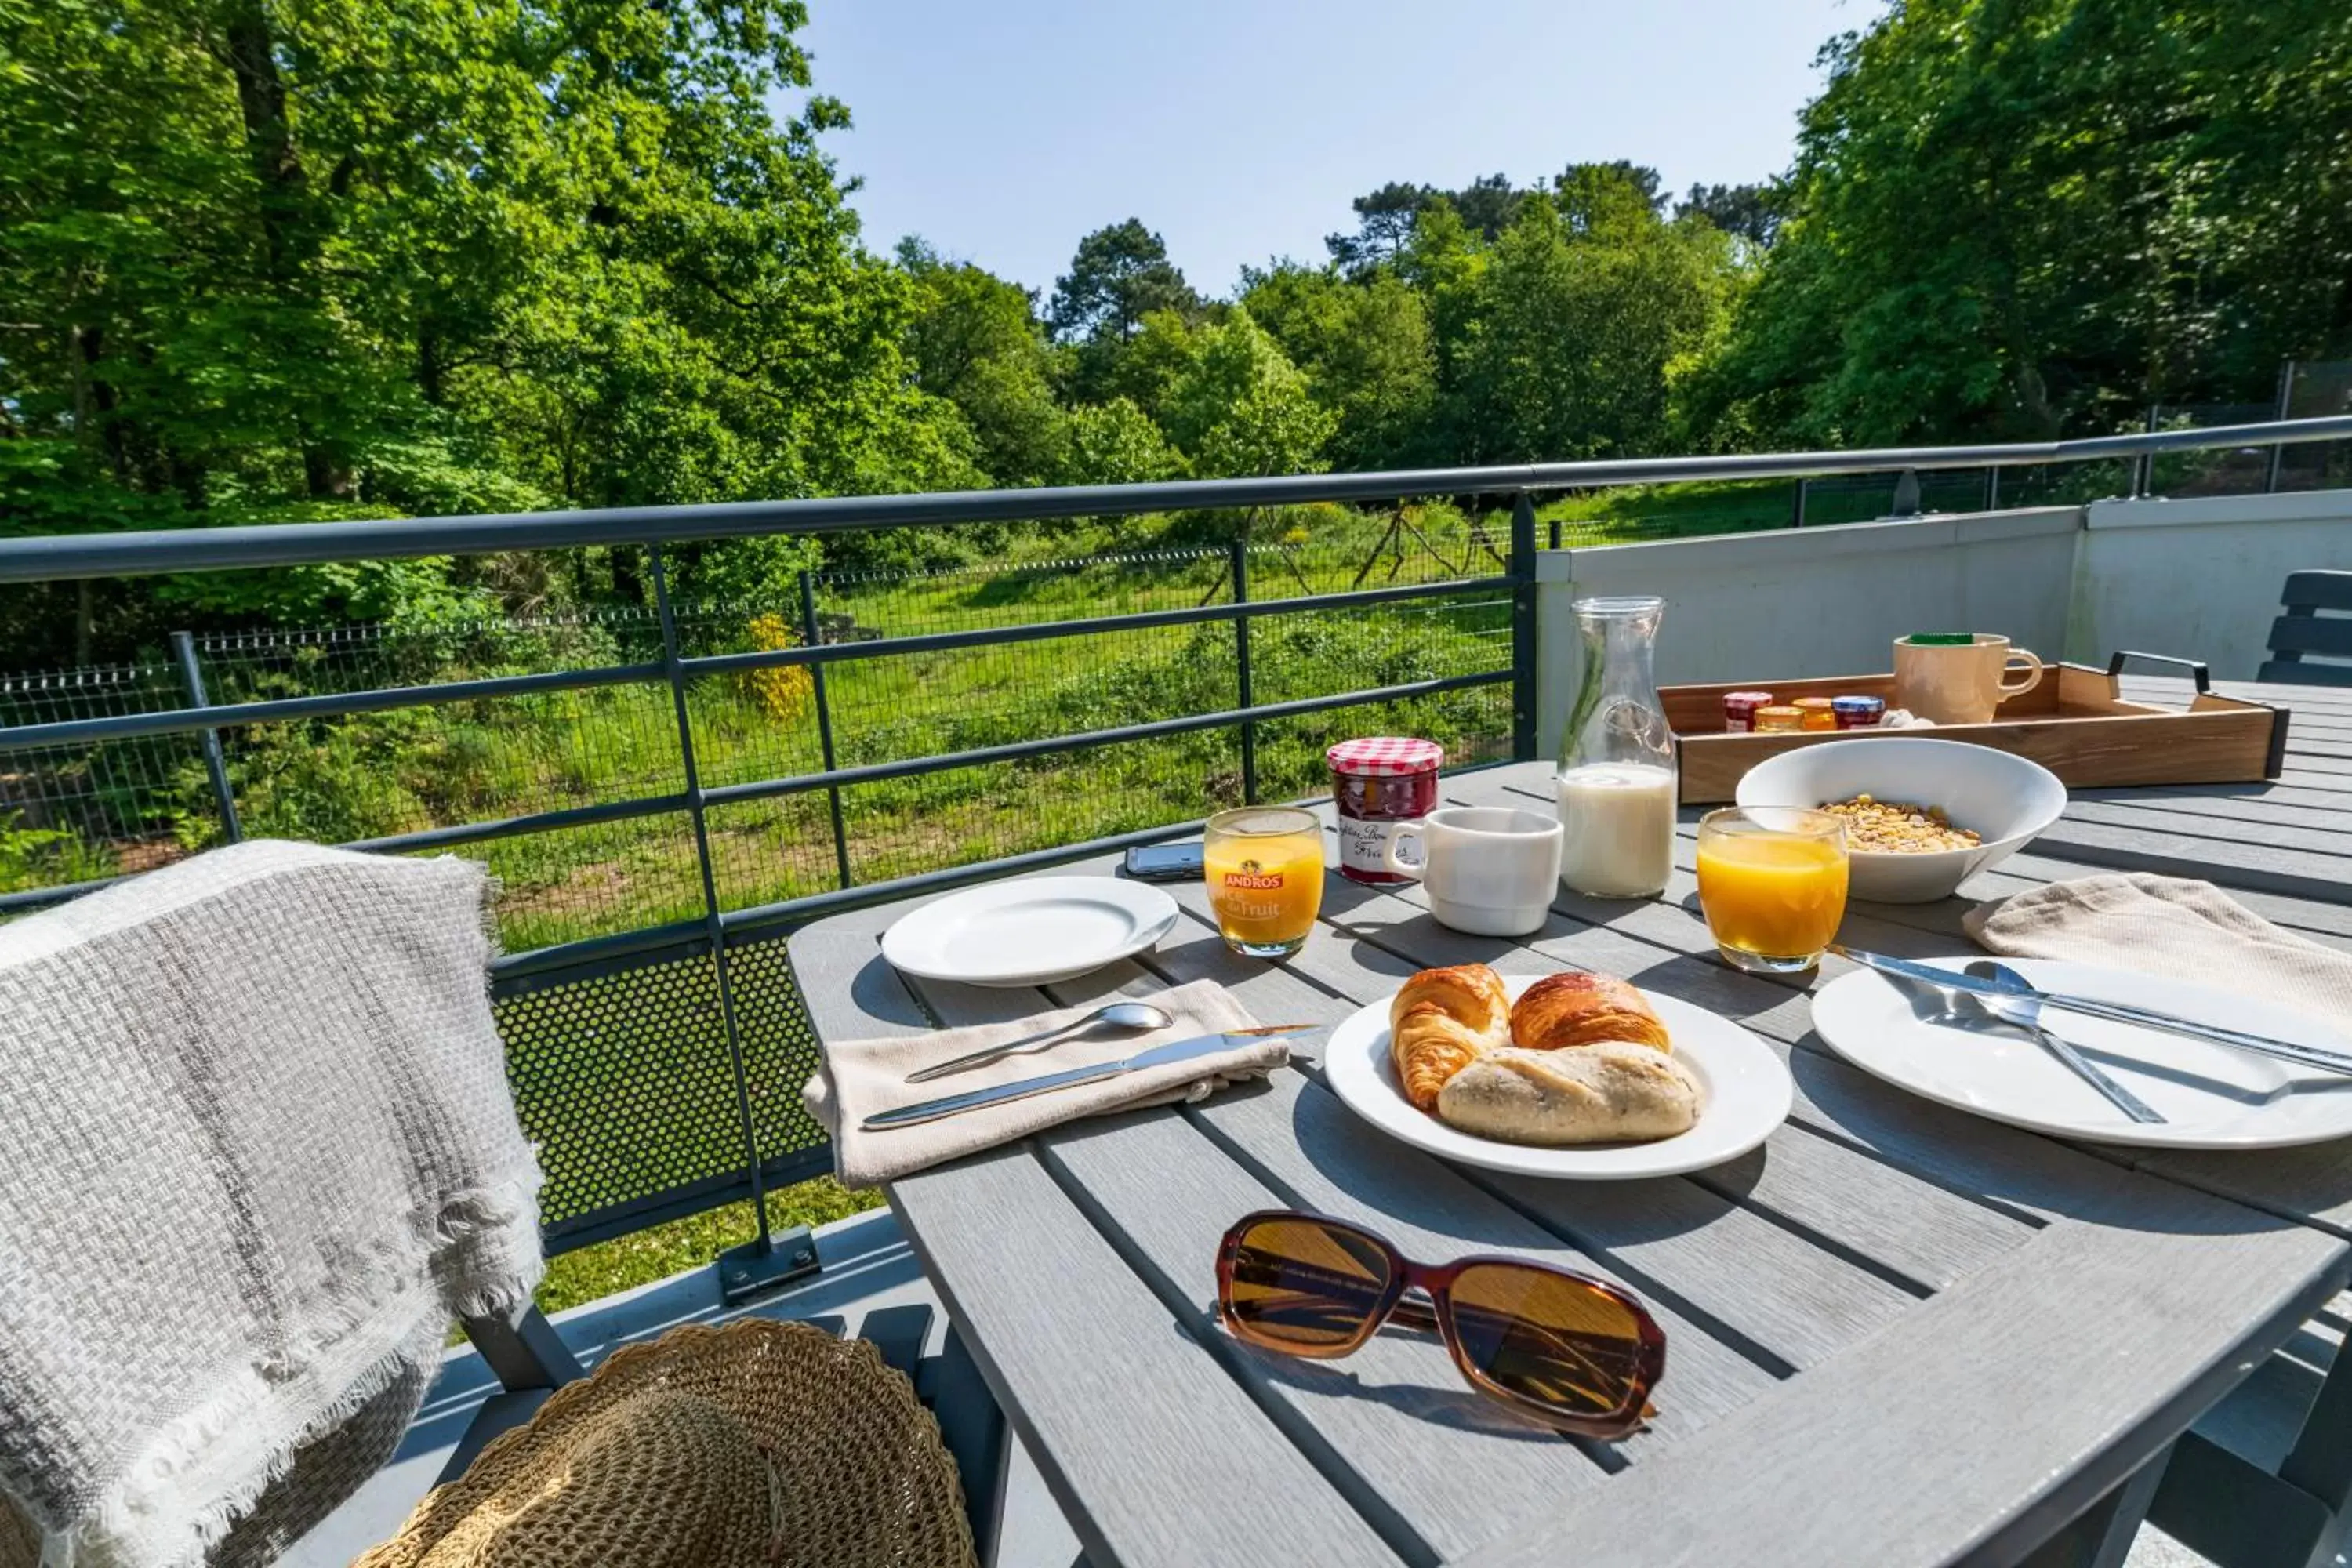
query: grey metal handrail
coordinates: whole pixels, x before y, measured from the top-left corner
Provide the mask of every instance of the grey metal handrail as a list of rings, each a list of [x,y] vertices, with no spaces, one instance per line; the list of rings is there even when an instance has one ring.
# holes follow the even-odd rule
[[[1478,468],[746,502],[444,518],[264,525],[0,540],[0,582],[49,581],[550,548],[663,542],[767,534],[811,535],[893,527],[1398,499],[1441,494],[1497,495],[1633,484],[1809,477],[1837,473],[2011,467],[2099,460],[2155,453],[2352,438],[2352,415],[2023,444],[1623,459]]]
[[[1261,721],[1493,685],[1512,686],[1512,752],[1531,757],[1535,742],[1535,493],[1577,488],[2095,461],[2176,451],[2352,438],[2352,416],[2044,443],[1661,458],[1072,488],[0,539],[0,584],[595,545],[644,546],[659,597],[662,658],[646,662],[227,704],[208,704],[191,670],[189,708],[0,728],[0,753],[168,734],[211,735],[230,727],[638,682],[670,686],[683,764],[682,790],[364,840],[353,847],[391,852],[441,847],[656,814],[684,813],[692,819],[703,909],[699,917],[506,956],[494,966],[500,984],[530,985],[593,965],[677,950],[701,954],[714,964],[745,1165],[739,1174],[695,1180],[567,1223],[564,1245],[575,1245],[736,1195],[760,1202],[770,1182],[815,1170],[807,1154],[764,1162],[755,1135],[728,959],[736,943],[857,903],[898,897],[1188,831],[1199,823],[1171,824],[854,887],[837,799],[845,786],[1218,728],[1239,731],[1246,799],[1257,796],[1251,737]],[[1232,602],[843,643],[820,641],[805,580],[799,609],[811,629],[797,647],[689,657],[681,648],[661,557],[667,542],[764,534],[816,535],[864,529],[1404,499],[1426,495],[1487,496],[1511,504],[1507,570],[1496,574],[1269,599],[1247,593],[1245,553],[1234,540]],[[842,767],[827,736],[822,772],[705,787],[694,764],[686,683],[698,677],[782,667],[807,667],[815,679],[845,661],[1218,621],[1235,628],[1239,701],[1234,708],[947,753]],[[1249,627],[1269,617],[1507,593],[1510,606],[1511,667],[1284,701],[1258,703],[1250,683]],[[823,790],[830,795],[840,888],[752,908],[722,909],[703,820],[708,806]],[[722,1260],[722,1288],[729,1295],[801,1267],[801,1248],[776,1247],[761,1204],[758,1239]],[[0,896],[0,915],[69,899],[105,884],[91,882]],[[235,817],[224,766],[213,778],[233,835]]]

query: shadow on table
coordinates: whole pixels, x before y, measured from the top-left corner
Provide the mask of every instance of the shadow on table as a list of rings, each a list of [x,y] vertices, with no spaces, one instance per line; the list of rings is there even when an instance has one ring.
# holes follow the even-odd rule
[[[1213,1303],[1204,1305],[1196,1329],[1171,1319],[1175,1332],[1213,1341],[1236,1362],[1244,1374],[1319,1397],[1361,1399],[1382,1405],[1415,1420],[1511,1440],[1560,1442],[1560,1435],[1534,1422],[1519,1419],[1501,1405],[1473,1394],[1455,1382],[1452,1385],[1370,1381],[1344,1361],[1321,1361],[1282,1354],[1234,1340],[1218,1325]],[[1421,1342],[1447,1379],[1458,1378],[1435,1333],[1391,1327],[1381,1331],[1381,1339]]]

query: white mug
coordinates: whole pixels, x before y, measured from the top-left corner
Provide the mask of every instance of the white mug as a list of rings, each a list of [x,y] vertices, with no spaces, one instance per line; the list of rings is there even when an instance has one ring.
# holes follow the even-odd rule
[[[1420,820],[1390,823],[1383,862],[1390,872],[1419,878],[1427,890],[1432,912],[1441,924],[1468,934],[1517,937],[1536,931],[1544,924],[1560,872],[1562,826],[1553,816],[1517,808],[1453,806],[1433,811]]]

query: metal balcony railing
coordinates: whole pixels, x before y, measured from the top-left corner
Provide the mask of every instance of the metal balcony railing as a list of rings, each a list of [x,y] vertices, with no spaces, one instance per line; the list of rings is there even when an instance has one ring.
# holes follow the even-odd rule
[[[666,686],[676,734],[677,785],[655,793],[362,840],[352,847],[383,853],[451,848],[571,827],[670,815],[687,820],[699,883],[700,916],[503,956],[492,977],[528,1129],[552,1142],[550,1247],[574,1247],[824,1170],[827,1152],[796,1101],[814,1048],[776,938],[819,914],[1190,831],[1197,822],[1167,823],[969,865],[852,886],[842,793],[865,784],[1218,730],[1236,734],[1243,799],[1257,799],[1260,727],[1301,715],[1507,686],[1511,754],[1533,756],[1536,732],[1536,497],[1546,492],[1620,485],[2008,468],[2121,459],[2136,476],[2152,454],[2347,439],[2352,416],[2017,445],[1664,458],[1079,488],[0,539],[0,584],[598,546],[643,548],[659,634],[659,657],[607,665],[223,703],[207,702],[186,646],[176,650],[194,699],[188,706],[0,727],[0,757],[152,736],[200,742],[225,837],[239,836],[238,805],[217,738],[222,730],[614,686]],[[1502,572],[1342,591],[1252,597],[1252,552],[1234,533],[1218,602],[1045,621],[695,655],[682,645],[666,547],[686,541],[1172,512],[1238,512],[1312,503],[1387,503],[1436,495],[1510,508]],[[825,673],[856,662],[1209,623],[1234,627],[1232,703],[1220,709],[927,755],[843,766],[836,756]],[[1508,666],[1279,700],[1260,701],[1252,667],[1252,627],[1286,616],[1481,597],[1508,605]],[[811,672],[821,768],[714,784],[698,764],[689,683],[713,676],[797,668]],[[839,877],[833,889],[747,907],[725,907],[711,855],[710,811],[749,801],[824,795]],[[631,1150],[673,1132],[679,1117],[697,1121],[696,1158],[647,1161]],[[0,916],[58,901],[102,884],[87,882],[0,896]],[[791,1247],[772,1247],[763,1235],[737,1267],[748,1275],[789,1267]],[[692,1071],[644,1045],[650,1040],[699,1055]],[[820,622],[804,577],[798,620],[813,630]],[[589,1039],[635,1042],[617,1057],[583,1046]]]

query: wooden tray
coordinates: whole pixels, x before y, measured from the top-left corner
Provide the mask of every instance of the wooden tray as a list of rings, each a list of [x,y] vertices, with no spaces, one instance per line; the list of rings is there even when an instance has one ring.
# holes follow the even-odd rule
[[[1763,734],[1724,732],[1721,700],[1727,692],[1768,689],[1780,704],[1801,696],[1875,695],[1893,704],[1893,674],[1791,680],[1752,679],[1730,684],[1662,687],[1662,705],[1679,744],[1680,800],[1686,805],[1731,802],[1739,780],[1752,765],[1784,752],[1826,741],[1905,735],[1987,745],[2025,756],[2048,768],[2071,788],[2240,782],[2275,778],[2281,769],[2289,715],[2286,710],[2212,694],[2206,666],[2164,657],[2119,652],[2105,670],[2076,664],[2054,664],[2032,690],[2001,702],[1992,722],[1920,729]],[[2122,699],[2118,677],[2126,658],[2152,659],[2189,669],[2196,693],[2187,709],[2169,709]]]

